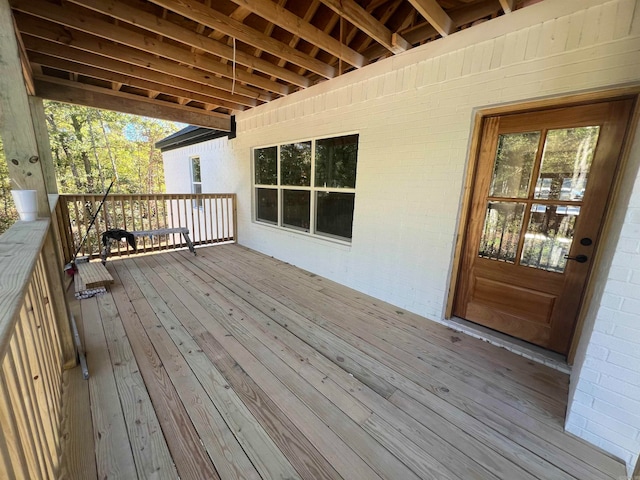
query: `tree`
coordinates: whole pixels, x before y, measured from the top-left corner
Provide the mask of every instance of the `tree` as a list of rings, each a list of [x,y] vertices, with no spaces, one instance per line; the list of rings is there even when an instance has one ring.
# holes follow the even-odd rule
[[[112,178],[118,178],[110,192],[114,193],[137,194],[163,193],[165,188],[161,152],[155,148],[155,143],[183,127],[181,124],[115,112],[55,102],[45,101],[44,105],[59,193],[104,193]],[[8,170],[0,141],[0,234],[12,225],[17,218],[10,192]]]

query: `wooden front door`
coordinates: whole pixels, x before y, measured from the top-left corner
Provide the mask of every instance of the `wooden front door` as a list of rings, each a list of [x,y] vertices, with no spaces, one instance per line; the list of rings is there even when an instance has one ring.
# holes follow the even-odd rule
[[[470,214],[462,255],[461,269],[453,310],[453,314],[563,354],[567,353],[598,240],[633,102],[620,100],[602,103],[486,118],[484,122],[480,150],[471,199]]]

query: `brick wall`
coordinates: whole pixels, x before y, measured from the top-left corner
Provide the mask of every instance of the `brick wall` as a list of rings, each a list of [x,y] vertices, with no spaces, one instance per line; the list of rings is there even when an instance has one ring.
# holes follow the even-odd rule
[[[169,152],[174,168],[191,155],[200,154],[203,164],[203,191],[233,191],[238,193],[239,242],[437,321],[444,315],[474,112],[486,107],[640,82],[640,0],[546,0],[535,5],[418,48],[238,115],[238,137],[232,141],[221,139]],[[628,184],[615,208],[619,219],[604,247],[612,254],[603,259],[599,272],[601,289],[596,292],[572,380],[572,394],[567,429],[633,463],[639,450],[638,396],[640,361],[632,346],[640,350],[637,320],[640,312],[638,230],[640,187],[637,171],[640,156],[636,148],[625,175]],[[353,236],[350,246],[252,222],[251,148],[356,131],[360,135]],[[167,188],[170,192],[182,180],[167,174]]]

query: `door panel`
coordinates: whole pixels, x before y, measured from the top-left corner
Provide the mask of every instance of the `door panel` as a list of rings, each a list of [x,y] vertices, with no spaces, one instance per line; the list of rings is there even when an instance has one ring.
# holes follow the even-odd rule
[[[471,206],[454,306],[454,314],[561,353],[567,352],[594,254],[632,105],[631,99],[490,118],[485,119],[471,202]]]

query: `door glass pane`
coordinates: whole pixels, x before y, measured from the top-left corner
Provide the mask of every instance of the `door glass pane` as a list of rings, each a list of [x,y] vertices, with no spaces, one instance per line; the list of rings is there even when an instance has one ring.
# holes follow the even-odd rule
[[[321,192],[317,192],[316,201],[316,232],[323,233],[345,238],[351,239],[352,235],[352,229],[355,194],[351,193]]]
[[[487,207],[483,231],[478,254],[481,257],[494,260],[504,261],[510,263],[515,263],[519,237],[521,232],[523,216],[525,204],[521,203],[493,202],[489,202]]]
[[[278,222],[278,191],[275,189],[256,188],[256,216],[257,220],[275,224]]]
[[[310,217],[310,191],[282,190],[283,200],[283,218],[282,216],[283,225],[303,229],[307,231],[309,230]]]
[[[547,133],[540,170],[535,189],[535,199],[569,200],[578,201],[582,200],[586,186],[589,171],[596,147],[600,126],[551,130]]]
[[[540,137],[540,132],[521,133],[505,134],[499,135],[491,187],[489,196],[508,198],[527,198],[531,176]]]
[[[311,168],[311,142],[302,142],[280,146],[281,164],[281,184],[293,186],[310,186]]]
[[[574,233],[575,224],[580,212],[580,207],[571,205],[550,205],[532,204],[531,209],[531,214],[525,237],[520,264],[526,266],[560,273],[564,272],[567,260],[563,257],[570,251]]]

